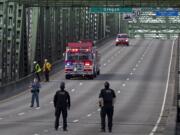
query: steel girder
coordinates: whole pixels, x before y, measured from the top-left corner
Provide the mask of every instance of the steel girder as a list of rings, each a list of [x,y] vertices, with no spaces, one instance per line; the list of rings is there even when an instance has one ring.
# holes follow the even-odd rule
[[[12,2],[8,3],[5,0],[0,2],[0,56],[1,54],[0,61],[0,85],[6,84],[7,83],[11,81],[15,81],[24,76],[27,75],[28,70],[27,63],[28,62],[27,58],[27,54],[26,33],[26,24],[24,19],[25,15],[24,8],[23,6]]]
[[[27,6],[36,6],[40,7],[41,6],[57,6],[70,7],[74,6],[75,7],[79,7],[96,6],[114,6],[131,7],[166,7],[180,7],[180,1],[178,0],[8,0],[12,2],[17,2],[21,4],[25,4]]]

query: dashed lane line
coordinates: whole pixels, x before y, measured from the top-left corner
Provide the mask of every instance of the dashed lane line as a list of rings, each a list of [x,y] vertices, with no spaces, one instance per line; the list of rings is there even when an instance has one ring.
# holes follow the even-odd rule
[[[71,92],[74,92],[75,90],[76,89],[72,89]]]
[[[37,110],[38,110],[41,108],[39,107],[34,108]]]
[[[99,108],[97,109],[98,113],[101,109]]]
[[[50,104],[53,104],[53,101],[50,101]]]
[[[124,83],[121,85],[124,87],[127,85]]]
[[[91,117],[92,116],[91,112],[90,114],[87,114],[87,117]]]
[[[84,84],[82,83],[81,81],[79,84],[80,86]]]
[[[20,112],[22,113],[18,113],[18,116],[21,116],[25,114],[25,112]]]
[[[76,119],[77,120],[73,120],[73,123],[76,123],[80,121]]]
[[[43,131],[46,133],[49,131],[46,129]]]

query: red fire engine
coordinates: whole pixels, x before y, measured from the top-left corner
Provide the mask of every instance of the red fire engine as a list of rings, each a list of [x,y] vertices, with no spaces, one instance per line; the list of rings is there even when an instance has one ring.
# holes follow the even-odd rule
[[[72,78],[73,77],[80,77],[78,76],[87,77],[91,79],[92,79],[98,75],[100,74],[100,56],[97,49],[94,45],[92,41],[88,40],[87,41],[83,40],[79,42],[69,42],[67,45],[65,53],[65,78],[68,79]]]

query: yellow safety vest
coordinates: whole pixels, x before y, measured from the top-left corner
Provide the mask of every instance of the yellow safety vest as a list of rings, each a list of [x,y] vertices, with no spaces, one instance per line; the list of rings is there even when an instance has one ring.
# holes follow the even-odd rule
[[[37,65],[36,63],[35,68],[35,72],[37,73],[41,72],[41,69],[38,63]]]
[[[43,71],[51,71],[52,66],[49,62],[45,62],[47,63],[44,63],[43,67]]]

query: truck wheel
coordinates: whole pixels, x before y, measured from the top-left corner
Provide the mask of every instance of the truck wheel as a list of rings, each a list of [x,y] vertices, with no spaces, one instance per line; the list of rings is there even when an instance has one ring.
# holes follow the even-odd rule
[[[89,75],[88,78],[92,80],[94,79],[94,75]]]
[[[66,80],[67,79],[70,79],[72,77],[69,75],[65,75]]]
[[[93,77],[96,77],[97,76],[97,72],[95,71],[94,70]]]

